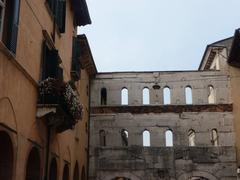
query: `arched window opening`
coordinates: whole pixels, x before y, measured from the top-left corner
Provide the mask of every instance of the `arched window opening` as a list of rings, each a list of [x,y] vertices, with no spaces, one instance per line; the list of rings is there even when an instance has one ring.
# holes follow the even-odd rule
[[[55,158],[54,157],[51,161],[50,165],[49,178],[49,179],[53,180],[57,180],[57,162]]]
[[[211,142],[213,146],[218,146],[218,133],[216,129],[212,129],[211,132]]]
[[[186,104],[192,104],[192,88],[189,86],[188,85],[185,89],[185,96]]]
[[[102,88],[101,91],[101,105],[107,105],[107,89],[106,88]]]
[[[74,169],[74,171],[73,180],[79,180],[79,169],[78,162],[76,162]]]
[[[35,147],[33,147],[28,157],[26,169],[26,180],[40,180],[40,157],[38,149]]]
[[[150,147],[150,132],[148,130],[144,130],[143,133],[143,146],[146,147]]]
[[[144,88],[142,94],[143,92],[143,105],[149,105],[150,103],[150,93],[148,88]]]
[[[0,160],[0,179],[7,180],[12,180],[13,172],[13,148],[11,139],[7,133],[3,131],[0,131],[0,143],[1,147]]]
[[[106,146],[106,134],[104,130],[100,130],[99,134],[100,142],[100,146]]]
[[[84,165],[82,168],[81,176],[81,180],[86,180],[85,169]]]
[[[169,87],[165,87],[163,90],[163,101],[165,105],[170,104],[171,104],[171,92]]]
[[[187,180],[210,180],[208,178],[202,177],[191,177]]]
[[[63,176],[62,180],[69,180],[69,168],[67,164],[65,164],[63,172]]]
[[[172,130],[167,130],[165,133],[165,138],[166,146],[168,147],[172,147],[173,145],[173,134]]]
[[[128,89],[127,88],[123,88],[121,91],[121,104],[124,105],[128,105]]]
[[[111,179],[112,180],[131,180],[131,179],[123,177],[118,177]]]
[[[128,146],[128,131],[124,129],[121,130],[122,146],[123,145],[124,146]]]
[[[215,97],[216,99],[215,95],[216,97],[214,88],[211,84],[209,87],[208,85],[208,103],[210,104],[214,104],[215,102]]]
[[[189,146],[195,146],[196,145],[195,142],[195,131],[191,129],[190,131],[189,129],[188,136],[189,142]]]

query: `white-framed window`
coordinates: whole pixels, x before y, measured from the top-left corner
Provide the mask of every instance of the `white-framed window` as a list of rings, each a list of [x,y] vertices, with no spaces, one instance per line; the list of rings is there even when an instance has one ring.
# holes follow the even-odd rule
[[[3,29],[4,21],[5,11],[6,3],[5,5],[6,1],[7,0],[0,0],[0,39],[2,39]]]

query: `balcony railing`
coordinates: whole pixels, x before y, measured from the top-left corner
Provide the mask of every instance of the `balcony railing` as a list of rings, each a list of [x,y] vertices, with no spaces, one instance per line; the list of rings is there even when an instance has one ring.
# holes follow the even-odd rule
[[[44,116],[48,115],[46,119],[47,119],[47,124],[52,127],[55,127],[58,132],[62,132],[68,129],[72,129],[75,125],[82,117],[82,106],[79,99],[77,94],[73,89],[69,83],[66,83],[60,80],[52,78],[47,78],[47,79],[39,83],[39,95],[38,106],[41,110],[41,114]]]

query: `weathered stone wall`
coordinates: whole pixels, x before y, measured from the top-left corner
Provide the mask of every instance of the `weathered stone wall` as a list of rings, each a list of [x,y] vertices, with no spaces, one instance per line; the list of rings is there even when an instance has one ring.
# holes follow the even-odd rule
[[[96,79],[92,81],[91,108],[90,141],[90,179],[112,180],[117,177],[123,177],[135,180],[175,179],[184,180],[194,177],[202,177],[210,179],[236,179],[236,168],[235,141],[234,136],[232,106],[230,103],[228,86],[229,86],[228,76],[222,74],[218,71],[208,71],[204,72],[162,72],[124,73],[109,73],[97,75]],[[166,86],[170,87],[171,91],[171,105],[163,105],[162,89]],[[208,85],[212,85],[216,91],[216,104],[208,104]],[[142,89],[147,86],[150,90],[150,105],[142,105]],[[185,86],[191,86],[193,95],[193,104],[186,105],[185,98]],[[127,86],[129,95],[129,105],[121,105],[121,89]],[[166,141],[165,132],[170,129],[173,133],[173,147],[166,147]],[[143,147],[143,131],[147,129],[150,133],[150,147]],[[100,105],[100,96],[101,88],[107,88],[107,105]],[[189,147],[189,142],[188,133],[190,129],[195,130],[195,147]],[[211,139],[211,130],[216,128],[218,135],[218,146],[213,146]],[[123,147],[121,133],[123,129],[128,131],[128,147]],[[100,130],[104,130],[106,135],[106,147],[100,146],[100,138],[99,134]],[[158,83],[161,87],[157,96],[152,86]]]
[[[92,84],[91,105],[96,106],[100,105],[101,93],[101,88],[107,88],[107,105],[121,105],[121,91],[124,87],[128,89],[128,93],[129,99],[128,98],[129,105],[142,105],[142,91],[145,87],[149,88],[150,92],[150,105],[156,105],[163,104],[163,87],[169,87],[171,92],[171,104],[186,104],[185,99],[185,87],[190,86],[192,89],[193,104],[208,104],[208,95],[209,93],[208,86],[211,85],[213,86],[216,92],[216,104],[221,104],[230,102],[229,95],[229,78],[223,72],[217,71],[184,71],[182,72],[144,72],[140,73],[136,72],[122,73],[103,73],[98,74]],[[160,85],[160,89],[153,89],[153,85]]]

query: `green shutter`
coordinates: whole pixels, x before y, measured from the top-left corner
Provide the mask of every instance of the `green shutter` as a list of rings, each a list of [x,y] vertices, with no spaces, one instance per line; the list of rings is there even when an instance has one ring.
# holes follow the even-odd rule
[[[19,17],[20,1],[21,0],[15,0],[13,4],[13,9],[11,27],[11,34],[9,43],[9,47],[8,47],[10,51],[11,51],[15,54],[16,54],[17,40],[18,31]]]

